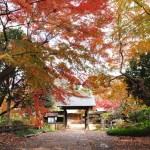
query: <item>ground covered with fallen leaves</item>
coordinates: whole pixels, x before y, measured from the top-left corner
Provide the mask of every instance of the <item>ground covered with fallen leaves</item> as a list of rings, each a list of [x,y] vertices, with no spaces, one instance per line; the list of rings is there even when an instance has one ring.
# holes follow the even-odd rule
[[[126,137],[122,136],[120,137],[112,136],[108,136],[105,132],[97,131],[74,130],[73,130],[66,130],[62,131],[58,131],[52,132],[41,133],[36,136],[22,137],[18,136],[8,133],[0,133],[0,150],[23,150],[27,149],[28,150],[32,149],[49,150],[81,150],[79,149],[86,150],[102,150],[106,149],[111,150],[149,150],[150,148],[150,137]]]
[[[20,148],[18,147],[24,147],[26,145],[27,139],[25,137],[17,136],[13,134],[7,133],[0,133],[0,150],[14,150],[18,148],[16,147]]]

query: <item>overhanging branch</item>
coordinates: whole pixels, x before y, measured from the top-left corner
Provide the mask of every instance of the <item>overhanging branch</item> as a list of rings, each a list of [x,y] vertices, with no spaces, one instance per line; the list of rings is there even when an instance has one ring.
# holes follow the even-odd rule
[[[144,12],[148,15],[150,15],[150,14],[142,4],[141,4],[136,0],[133,1],[139,6],[143,8]]]

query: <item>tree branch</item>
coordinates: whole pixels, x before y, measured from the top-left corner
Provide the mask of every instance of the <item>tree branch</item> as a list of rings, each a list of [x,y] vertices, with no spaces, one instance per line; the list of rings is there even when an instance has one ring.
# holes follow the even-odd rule
[[[18,107],[21,102],[22,101],[19,101],[15,103],[14,106],[10,108],[10,111],[13,110],[13,109]],[[0,116],[2,116],[7,113],[7,110],[3,111],[1,114],[0,112]]]
[[[0,85],[2,81],[3,82],[5,78],[6,78],[11,75],[15,72],[15,68],[13,67],[8,67],[8,66],[1,72],[0,73]]]
[[[143,5],[142,5],[136,0],[133,1],[139,6],[142,7],[145,13],[149,15],[150,15],[150,14]]]

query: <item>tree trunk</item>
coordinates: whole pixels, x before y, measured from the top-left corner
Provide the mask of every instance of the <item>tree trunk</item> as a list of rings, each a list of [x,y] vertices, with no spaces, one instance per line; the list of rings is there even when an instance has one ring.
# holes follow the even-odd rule
[[[7,107],[6,120],[6,125],[10,125],[10,114],[11,108],[10,110],[11,104],[11,100],[8,100],[7,103]]]

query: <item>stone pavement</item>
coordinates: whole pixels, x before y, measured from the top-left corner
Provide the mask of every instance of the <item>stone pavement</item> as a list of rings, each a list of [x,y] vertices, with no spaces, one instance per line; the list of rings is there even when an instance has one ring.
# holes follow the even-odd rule
[[[36,136],[32,136],[27,138],[23,137],[21,137],[8,133],[0,133],[0,150],[150,150],[150,136],[144,137],[130,137],[120,136],[122,137],[110,136],[105,133],[106,132],[98,131],[91,131],[79,130],[78,128],[70,129],[59,131],[52,132],[42,133]]]
[[[40,135],[33,137],[29,138],[29,139],[26,144],[25,149],[28,150],[103,150],[108,149],[112,150],[111,144],[110,141],[111,141],[113,137],[106,138],[106,135],[103,131],[102,133],[94,131],[76,130],[72,130],[66,129],[68,130],[52,132],[43,133]]]

